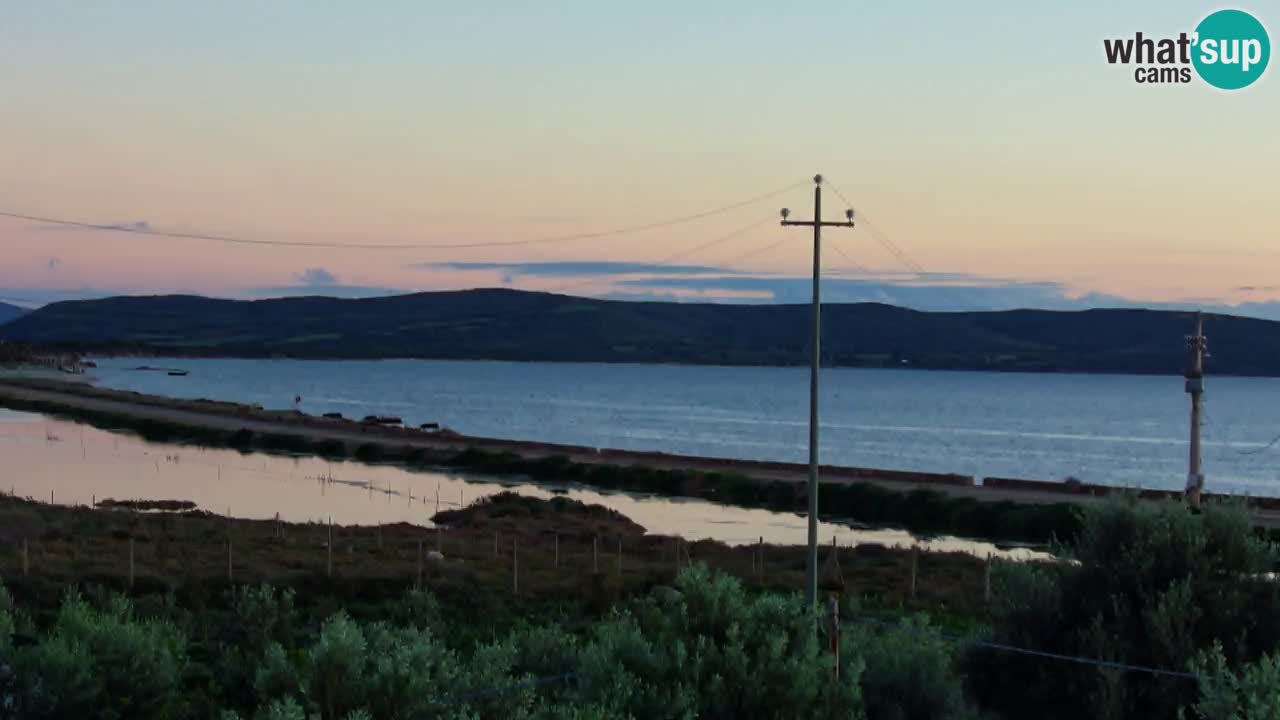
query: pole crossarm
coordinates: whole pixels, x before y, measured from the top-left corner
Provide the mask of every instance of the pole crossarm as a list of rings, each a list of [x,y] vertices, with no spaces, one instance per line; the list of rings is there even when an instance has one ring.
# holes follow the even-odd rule
[[[818,222],[812,221],[801,221],[783,220],[781,223],[782,226],[797,226],[812,227],[816,226],[823,227],[847,227],[851,228],[856,226],[852,220],[842,222],[822,221]]]
[[[818,565],[817,556],[819,473],[819,382],[821,342],[820,337],[821,290],[821,228],[826,227],[854,227],[854,213],[852,209],[845,210],[845,221],[823,221],[821,212],[822,175],[814,176],[814,208],[812,221],[789,220],[790,210],[781,209],[782,227],[813,227],[813,265],[812,288],[809,439],[808,506],[808,531],[805,596],[809,606],[813,607],[817,601],[817,587]]]

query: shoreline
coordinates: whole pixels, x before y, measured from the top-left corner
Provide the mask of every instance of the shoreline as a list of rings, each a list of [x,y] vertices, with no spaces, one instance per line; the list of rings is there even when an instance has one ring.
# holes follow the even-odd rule
[[[660,361],[646,362],[630,360],[568,360],[520,358],[439,356],[435,357],[404,355],[359,356],[321,355],[296,356],[265,353],[258,355],[242,354],[207,354],[185,353],[163,348],[155,348],[144,351],[78,351],[86,358],[167,358],[191,360],[238,360],[253,361],[276,360],[306,362],[399,362],[412,361],[470,363],[483,362],[525,364],[577,364],[648,367],[735,368],[765,368],[807,370],[808,364],[740,363]],[[1061,375],[1184,378],[1184,371],[1176,369],[1137,371],[1054,368],[1032,368],[977,366],[937,366],[922,364],[835,364],[823,364],[823,370],[871,370],[979,373],[1003,375]],[[1214,372],[1213,377],[1280,379],[1280,374],[1225,372]]]
[[[0,379],[0,405],[53,414],[67,414],[90,423],[155,435],[241,449],[274,449],[322,456],[351,457],[364,462],[397,462],[411,467],[450,466],[496,475],[525,475],[535,480],[580,482],[602,488],[701,498],[732,505],[790,511],[803,510],[808,465],[780,462],[737,460],[467,436],[449,432],[430,432],[304,415],[296,411],[270,411],[240,404],[207,400],[181,400],[62,381]],[[1071,508],[1102,501],[1107,495],[1122,494],[1164,500],[1180,495],[1167,491],[1136,491],[1079,483],[1034,481],[835,466],[823,466],[822,501],[826,518],[871,525],[902,527],[913,532],[1026,542],[1044,542],[1069,535],[1077,520]],[[1249,498],[1258,525],[1269,528],[1280,528],[1280,499]]]

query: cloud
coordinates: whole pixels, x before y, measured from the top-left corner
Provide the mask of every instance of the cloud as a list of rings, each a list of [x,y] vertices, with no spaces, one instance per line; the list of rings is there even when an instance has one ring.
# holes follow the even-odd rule
[[[417,291],[398,288],[335,284],[290,285],[247,288],[238,294],[256,298],[316,296],[342,298],[357,298],[376,297],[405,294]]]
[[[35,232],[72,232],[90,230],[107,230],[146,233],[154,232],[153,228],[147,221],[139,220],[110,224],[81,224],[77,225],[57,224],[41,224],[28,227],[26,231]]]
[[[414,291],[398,288],[342,284],[336,274],[324,268],[313,266],[293,275],[294,284],[287,285],[245,288],[240,294],[255,298],[317,296],[343,298],[356,298],[373,297],[403,294]]]
[[[1032,307],[1050,309],[1069,309],[1080,306],[1062,285],[1044,282],[1011,282],[976,277],[960,283],[953,278],[948,282],[930,282],[918,279],[906,282],[873,278],[852,278],[827,276],[822,285],[824,302],[874,302],[898,305],[920,310],[999,310]],[[812,297],[809,277],[749,276],[738,275],[705,277],[658,277],[617,280],[612,284],[626,293],[648,292],[663,296],[675,291],[690,293],[721,293],[750,296],[755,302],[806,303]],[[1096,297],[1092,299],[1105,304],[1110,298]]]
[[[134,221],[130,222],[107,225],[101,225],[93,226],[99,229],[110,230],[128,231],[133,232],[151,232],[154,230],[147,221]]]
[[[77,288],[0,288],[0,301],[21,305],[27,307],[39,307],[50,303],[68,300],[95,299],[131,294],[125,291],[87,287]]]
[[[301,284],[305,286],[325,286],[336,285],[339,277],[323,268],[316,267],[305,269],[302,273],[294,275],[294,279]]]
[[[61,259],[56,257],[50,257],[45,264],[46,270],[50,272],[54,272],[58,270],[62,263]]]
[[[738,274],[736,270],[714,266],[698,265],[667,265],[637,262],[591,261],[559,261],[555,262],[502,263],[496,262],[458,262],[418,263],[411,267],[418,269],[442,269],[466,271],[500,271],[513,276],[550,277],[603,276],[654,274],[671,275]]]

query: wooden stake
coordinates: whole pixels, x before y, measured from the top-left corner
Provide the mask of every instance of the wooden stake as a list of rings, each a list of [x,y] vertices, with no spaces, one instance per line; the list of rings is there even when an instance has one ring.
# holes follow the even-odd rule
[[[28,540],[24,537],[22,541],[22,572],[24,578],[29,576],[29,553]]]
[[[598,573],[598,537],[593,537],[593,573]]]
[[[758,543],[758,555],[757,576],[763,576],[763,571],[764,554],[763,545],[763,537],[760,535]]]
[[[516,540],[513,539],[513,553],[512,557],[513,561],[513,595],[519,595],[519,579],[518,556],[518,549]]]
[[[497,557],[500,555],[499,546],[499,533],[495,531],[494,540],[494,556]]]
[[[990,603],[991,599],[991,583],[992,561],[992,557],[989,553],[986,557],[984,572],[984,602]]]
[[[913,546],[911,557],[909,594],[910,600],[914,602],[916,599],[917,577],[918,569],[918,561],[919,551],[917,546]]]
[[[554,567],[557,568],[559,567],[559,553],[558,532],[554,536]]]
[[[617,565],[617,573],[621,578],[623,562],[622,545],[622,539],[620,536],[618,540]]]
[[[333,529],[331,515],[328,520],[328,530],[327,553],[326,573],[328,577],[332,577],[333,534]]]
[[[232,543],[231,536],[228,534],[227,541],[227,575],[229,584],[234,584],[233,571],[233,564]]]
[[[417,553],[417,572],[415,584],[415,589],[419,589],[422,585],[423,563],[423,544],[420,537],[417,544],[418,555]]]
[[[383,545],[382,526],[380,523],[377,527],[377,544],[380,549]]]
[[[128,541],[128,584],[130,589],[134,588],[135,574],[135,565],[134,538],[130,537]]]

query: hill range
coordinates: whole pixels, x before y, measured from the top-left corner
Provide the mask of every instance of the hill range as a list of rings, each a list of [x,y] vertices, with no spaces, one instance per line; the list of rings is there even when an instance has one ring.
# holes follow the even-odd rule
[[[121,297],[53,303],[0,326],[0,338],[85,351],[243,357],[479,359],[529,361],[672,363],[743,365],[798,365],[808,363],[809,306],[615,301],[503,289],[482,289],[359,299],[301,297],[245,301],[186,296]],[[1113,308],[1081,311],[921,312],[872,302],[823,306],[823,361],[826,365],[1055,372],[1180,373],[1186,360],[1184,337],[1194,329],[1191,312]],[[1223,315],[1208,315],[1205,322],[1213,357],[1207,370],[1217,374],[1280,376],[1280,322]]]
[[[0,301],[0,325],[8,322],[28,312],[28,310],[24,308],[6,303]]]

